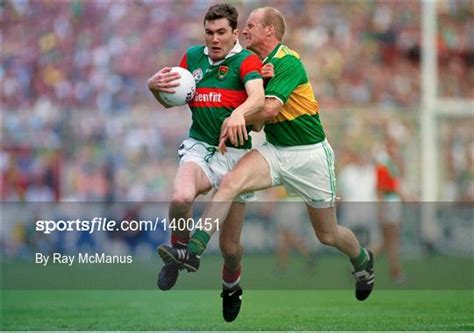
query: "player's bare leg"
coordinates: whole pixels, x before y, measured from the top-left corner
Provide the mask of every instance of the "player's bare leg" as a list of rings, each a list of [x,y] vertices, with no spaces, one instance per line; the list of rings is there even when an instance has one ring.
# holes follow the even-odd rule
[[[286,228],[279,226],[278,236],[277,241],[278,239],[277,248],[277,266],[278,270],[282,272],[286,270],[288,266],[289,260],[289,254],[291,247],[289,237],[289,232]]]
[[[262,155],[257,150],[252,150],[239,160],[234,169],[227,173],[222,180],[218,190],[214,195],[212,201],[206,206],[201,220],[208,218],[218,223],[211,223],[210,227],[200,230],[195,231],[188,245],[187,251],[177,251],[171,248],[162,245],[160,248],[169,261],[174,261],[181,264],[189,271],[195,271],[199,268],[200,256],[204,251],[210,239],[217,229],[220,228],[228,214],[234,199],[241,193],[257,191],[267,188],[271,186],[271,181],[269,165]]]
[[[191,210],[195,199],[198,195],[206,192],[211,189],[211,184],[204,172],[198,164],[191,162],[187,162],[179,167],[174,181],[169,210],[169,215],[170,219],[175,218],[186,218],[191,217]],[[185,235],[190,232],[188,230],[182,234]]]
[[[317,237],[321,243],[338,249],[349,257],[354,267],[354,275],[356,278],[356,298],[359,300],[365,300],[370,294],[373,288],[374,283],[373,260],[373,254],[369,251],[361,247],[357,239],[351,230],[337,224],[336,212],[334,207],[317,209],[307,205],[309,215],[312,225]]]
[[[224,319],[229,322],[233,321],[238,315],[240,310],[242,299],[242,289],[240,285],[241,266],[241,262],[243,251],[240,241],[245,211],[245,204],[234,202],[231,207],[220,233],[220,247],[224,262],[222,274],[223,290],[221,294],[222,299],[222,309]]]
[[[278,235],[279,233],[277,248],[277,265],[278,269],[282,272],[286,270],[288,266],[289,260],[289,254],[292,248],[298,251],[300,255],[307,259],[308,270],[312,270],[314,263],[310,251],[303,238],[295,233],[294,231],[280,225]]]
[[[405,276],[402,270],[401,265],[399,258],[399,248],[400,244],[399,235],[399,226],[395,224],[383,224],[382,228],[385,247],[389,266],[390,276],[392,280],[398,283],[403,283],[405,280]]]
[[[218,190],[214,195],[211,203],[206,208],[202,217],[210,217],[213,219],[218,219],[221,223],[228,214],[231,205],[234,198],[241,193],[256,191],[271,187],[271,181],[269,165],[262,155],[257,150],[252,150],[243,157],[230,172],[225,175],[220,185]],[[216,229],[215,223],[213,229],[208,233],[211,237]]]
[[[334,207],[318,209],[311,207],[307,205],[307,208],[312,225],[316,235],[322,244],[334,247],[338,249],[349,257],[353,258],[358,256],[360,251],[360,245],[357,239],[351,230],[343,226],[337,224],[336,212]]]
[[[192,207],[195,199],[199,194],[204,193],[211,189],[211,184],[204,172],[196,163],[188,162],[179,167],[174,181],[169,210],[169,219],[177,221],[181,218],[186,219],[192,217]],[[158,287],[162,290],[168,290],[172,288],[176,282],[179,274],[180,266],[173,262],[167,262],[162,268],[158,277]],[[171,243],[174,248],[186,248],[189,241],[189,230],[180,230],[176,228],[172,230]]]
[[[219,241],[220,245],[220,249],[224,260],[224,264],[230,271],[234,272],[240,270],[243,249],[240,243],[241,232],[243,225],[245,210],[245,203],[234,202],[231,207],[224,223],[223,223]],[[233,282],[232,280],[227,282]]]

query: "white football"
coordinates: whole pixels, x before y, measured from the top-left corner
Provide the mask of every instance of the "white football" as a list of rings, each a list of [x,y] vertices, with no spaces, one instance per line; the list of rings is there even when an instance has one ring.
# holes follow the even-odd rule
[[[196,83],[194,77],[191,72],[186,69],[179,67],[172,67],[171,72],[177,72],[180,74],[181,78],[173,82],[179,81],[179,86],[172,88],[176,91],[173,93],[160,92],[159,94],[161,99],[169,105],[172,106],[179,106],[184,105],[188,103],[193,99],[196,89]]]

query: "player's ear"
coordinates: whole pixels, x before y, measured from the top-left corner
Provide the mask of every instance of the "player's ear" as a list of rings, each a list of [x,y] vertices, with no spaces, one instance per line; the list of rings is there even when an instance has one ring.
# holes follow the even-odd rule
[[[266,26],[267,30],[267,36],[275,35],[276,34],[275,27],[272,25],[268,25]]]
[[[234,31],[232,32],[235,39],[237,40],[239,36],[240,32],[239,29],[234,29]]]

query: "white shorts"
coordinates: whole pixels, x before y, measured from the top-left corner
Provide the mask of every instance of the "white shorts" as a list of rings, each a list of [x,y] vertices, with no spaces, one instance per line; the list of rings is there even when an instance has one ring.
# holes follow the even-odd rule
[[[210,145],[204,142],[190,138],[183,141],[178,151],[178,156],[180,160],[179,165],[181,165],[187,162],[193,162],[199,165],[209,180],[213,188],[218,188],[224,175],[232,169],[240,158],[246,154],[249,150],[247,149],[238,149],[230,147],[227,147],[227,151],[224,155],[219,152],[216,147]],[[254,199],[254,192],[250,193],[244,193],[238,196],[235,201],[238,202],[246,202]]]
[[[334,165],[334,154],[332,148],[325,139],[323,142],[312,145],[285,147],[277,147],[267,142],[255,148],[256,150],[260,152],[267,161],[270,167],[270,173],[272,180],[272,186],[284,185],[289,195],[297,195],[303,198],[309,206],[316,208],[326,208],[335,206],[336,190],[336,181]]]
[[[395,225],[399,226],[401,222],[403,205],[401,199],[399,195],[395,193],[389,193],[384,195],[380,207],[382,215],[381,222],[383,224],[388,224]]]

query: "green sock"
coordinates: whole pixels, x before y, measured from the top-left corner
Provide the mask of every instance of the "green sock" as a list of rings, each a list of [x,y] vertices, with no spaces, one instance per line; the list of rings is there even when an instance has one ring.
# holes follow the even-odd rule
[[[365,249],[361,246],[360,248],[360,252],[358,256],[350,259],[355,269],[358,270],[364,269],[369,261],[369,257],[368,254]]]
[[[197,255],[201,255],[204,251],[210,239],[210,236],[205,232],[201,230],[196,230],[198,231],[195,231],[188,244],[188,249],[189,249],[191,253],[193,253]]]

